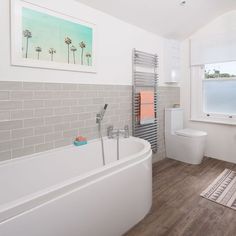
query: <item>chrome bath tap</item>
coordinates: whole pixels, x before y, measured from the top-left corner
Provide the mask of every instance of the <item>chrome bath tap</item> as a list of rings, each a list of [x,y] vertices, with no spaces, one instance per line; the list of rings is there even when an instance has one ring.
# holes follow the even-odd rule
[[[120,160],[120,138],[121,134],[124,138],[129,138],[129,128],[127,124],[126,126],[125,124],[124,129],[114,129],[114,127],[113,126],[109,126],[107,129],[107,134],[108,138],[112,139],[116,138],[117,142],[117,160]]]
[[[112,125],[108,127],[107,130],[107,134],[108,138],[116,138],[118,135],[119,137],[122,136],[125,138],[129,138],[129,126],[127,125],[124,126],[124,129],[114,129],[114,125],[113,127]]]

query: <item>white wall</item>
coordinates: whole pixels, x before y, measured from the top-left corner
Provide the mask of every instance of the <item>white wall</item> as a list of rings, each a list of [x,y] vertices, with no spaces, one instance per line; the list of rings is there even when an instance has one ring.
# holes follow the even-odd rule
[[[227,161],[236,163],[236,126],[217,124],[198,122],[191,122],[190,119],[190,56],[189,39],[187,39],[182,43],[181,54],[181,69],[182,67],[181,74],[182,78],[181,85],[181,105],[185,110],[185,125],[192,128],[207,131],[208,133],[206,155],[207,156]],[[231,13],[221,16],[193,35],[191,38],[204,37],[208,34],[215,33],[212,31],[217,31],[220,33],[225,33],[225,35],[229,34],[236,27],[235,20],[233,22],[232,19],[236,19],[236,12],[231,12]]]
[[[1,0],[0,17],[1,15],[0,26],[1,43],[0,46],[0,80],[14,81],[18,80],[27,81],[56,82],[103,84],[121,84],[128,85],[132,83],[132,62],[131,58],[132,54],[132,48],[136,48],[142,50],[152,53],[158,53],[160,60],[160,83],[163,84],[163,64],[162,60],[163,50],[163,43],[164,39],[158,36],[126,23],[108,15],[72,0],[56,1],[58,0],[29,0],[32,2],[56,11],[64,13],[95,24],[97,25],[98,37],[97,52],[98,56],[97,61],[97,74],[41,69],[16,67],[10,66],[10,35],[9,31],[10,27],[9,4],[10,0]]]

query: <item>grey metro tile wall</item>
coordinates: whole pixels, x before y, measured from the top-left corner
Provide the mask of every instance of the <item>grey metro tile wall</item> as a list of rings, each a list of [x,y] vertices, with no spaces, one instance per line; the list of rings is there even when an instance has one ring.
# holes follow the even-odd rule
[[[103,106],[105,102],[109,104],[104,120],[104,128],[103,133],[106,134],[106,127],[112,124],[117,127],[121,128],[127,124],[131,127],[131,94],[132,90],[131,86],[115,85],[92,85],[52,83],[28,82],[14,82],[0,81],[0,161],[11,159],[72,144],[74,138],[78,135],[86,136],[89,140],[98,137],[96,121],[96,114]]]
[[[132,86],[120,85],[101,85],[75,84],[28,82],[14,82],[0,81],[0,161],[2,161],[52,149],[72,144],[75,136],[80,135],[86,136],[90,140],[98,137],[98,133],[96,121],[96,113],[102,108],[105,103],[109,104],[104,119],[103,134],[106,135],[106,128],[111,124],[118,128],[123,128],[127,123],[131,129],[132,109]],[[169,107],[176,103],[179,103],[179,88],[165,87],[160,87],[159,108],[160,132],[158,153],[154,157],[154,161],[165,158],[164,135],[164,107]]]

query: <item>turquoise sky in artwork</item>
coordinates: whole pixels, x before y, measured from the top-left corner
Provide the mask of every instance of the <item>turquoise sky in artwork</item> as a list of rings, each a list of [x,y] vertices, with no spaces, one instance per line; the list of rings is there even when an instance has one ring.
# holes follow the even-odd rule
[[[78,50],[73,53],[70,49],[69,52],[69,60],[70,64],[82,64],[82,60],[84,65],[92,65],[92,48],[93,32],[92,28],[76,23],[46,14],[27,8],[22,8],[22,30],[28,30],[32,33],[32,37],[28,39],[28,53],[27,58],[38,60],[38,55],[40,60],[49,61],[54,60],[52,61],[63,63],[68,63],[68,46],[65,42],[65,38],[68,37],[70,38],[72,42],[69,47],[73,46]],[[22,55],[24,58],[26,57],[27,39],[23,34],[22,47]],[[82,50],[79,44],[83,41],[86,46],[83,51],[83,58],[82,55]],[[50,47],[56,50],[56,53],[53,54],[53,59],[49,51]],[[42,51],[38,54],[35,49],[37,47],[41,47]],[[91,54],[91,58],[86,56],[86,54]]]

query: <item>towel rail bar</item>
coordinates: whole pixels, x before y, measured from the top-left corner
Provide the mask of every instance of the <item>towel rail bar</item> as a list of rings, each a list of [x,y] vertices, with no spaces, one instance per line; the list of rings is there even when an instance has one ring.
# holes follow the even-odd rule
[[[156,59],[156,54],[153,54],[141,51],[134,49],[136,51],[133,53],[136,53],[140,55],[145,55],[151,57],[155,57]]]
[[[157,152],[158,148],[158,130],[159,124],[157,112],[158,112],[158,79],[159,77],[157,71],[159,63],[158,60],[158,55],[144,52],[134,49],[133,52],[133,104],[132,108],[133,112],[132,118],[133,128],[133,136],[139,137],[144,139],[150,142],[153,152]],[[155,117],[152,124],[145,124],[141,125],[139,120],[140,110],[140,92],[144,90],[149,90],[154,92],[154,109]],[[143,68],[147,71],[142,71]]]

